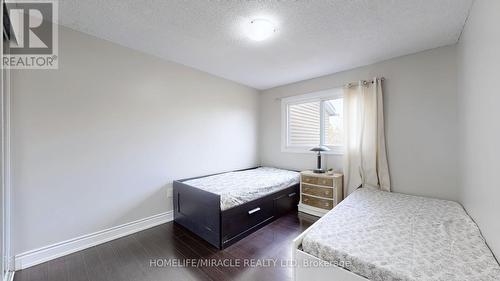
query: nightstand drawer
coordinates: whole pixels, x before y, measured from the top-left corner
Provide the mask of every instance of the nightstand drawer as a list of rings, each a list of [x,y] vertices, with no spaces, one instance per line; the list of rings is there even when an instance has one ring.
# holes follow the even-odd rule
[[[317,198],[305,195],[302,195],[302,200],[301,198],[302,203],[307,205],[323,209],[329,210],[333,208],[333,202],[332,200],[324,199]]]
[[[333,179],[331,178],[317,178],[317,183],[318,185],[331,186],[329,187],[333,186]]]
[[[334,189],[332,188],[321,187],[308,185],[306,184],[302,184],[302,193],[310,195],[318,196],[328,198],[333,198]]]
[[[318,178],[316,177],[308,176],[304,176],[303,174],[302,178],[302,182],[305,183],[313,184],[317,184]]]

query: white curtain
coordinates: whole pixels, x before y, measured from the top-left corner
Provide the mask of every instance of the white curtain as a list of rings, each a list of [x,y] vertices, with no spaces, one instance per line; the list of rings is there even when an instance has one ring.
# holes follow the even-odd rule
[[[381,79],[374,78],[373,83],[361,81],[356,85],[352,85],[344,89],[344,117],[345,139],[344,170],[344,196],[347,196],[361,186],[366,187],[374,187],[386,191],[390,191],[390,180],[386,153],[383,112],[383,100]]]

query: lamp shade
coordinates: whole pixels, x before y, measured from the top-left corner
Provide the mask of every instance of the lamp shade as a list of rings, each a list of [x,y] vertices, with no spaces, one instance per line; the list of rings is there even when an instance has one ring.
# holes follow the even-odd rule
[[[330,149],[328,147],[324,146],[315,146],[317,147],[313,147],[313,148],[309,150],[315,152],[320,152],[329,151]]]

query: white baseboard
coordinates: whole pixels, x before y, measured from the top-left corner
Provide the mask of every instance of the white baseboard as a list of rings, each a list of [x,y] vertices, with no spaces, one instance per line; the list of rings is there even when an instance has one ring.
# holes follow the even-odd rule
[[[8,271],[6,275],[4,277],[3,281],[12,281],[14,280],[14,276],[15,272],[13,271]]]
[[[61,242],[26,252],[15,256],[15,270],[20,270],[63,256],[100,244],[122,237],[162,224],[173,220],[173,211],[163,213],[159,214],[128,223],[93,233],[85,235]]]

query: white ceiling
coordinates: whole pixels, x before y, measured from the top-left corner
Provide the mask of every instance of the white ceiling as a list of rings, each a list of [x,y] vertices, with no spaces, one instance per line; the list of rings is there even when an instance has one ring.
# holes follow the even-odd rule
[[[60,23],[71,28],[176,62],[259,89],[263,89],[332,73],[457,42],[473,0],[299,0],[295,1],[257,0],[157,0],[60,0]],[[257,17],[271,18],[278,26],[278,33],[269,40],[262,42],[253,42],[246,38],[241,29],[245,22]]]

